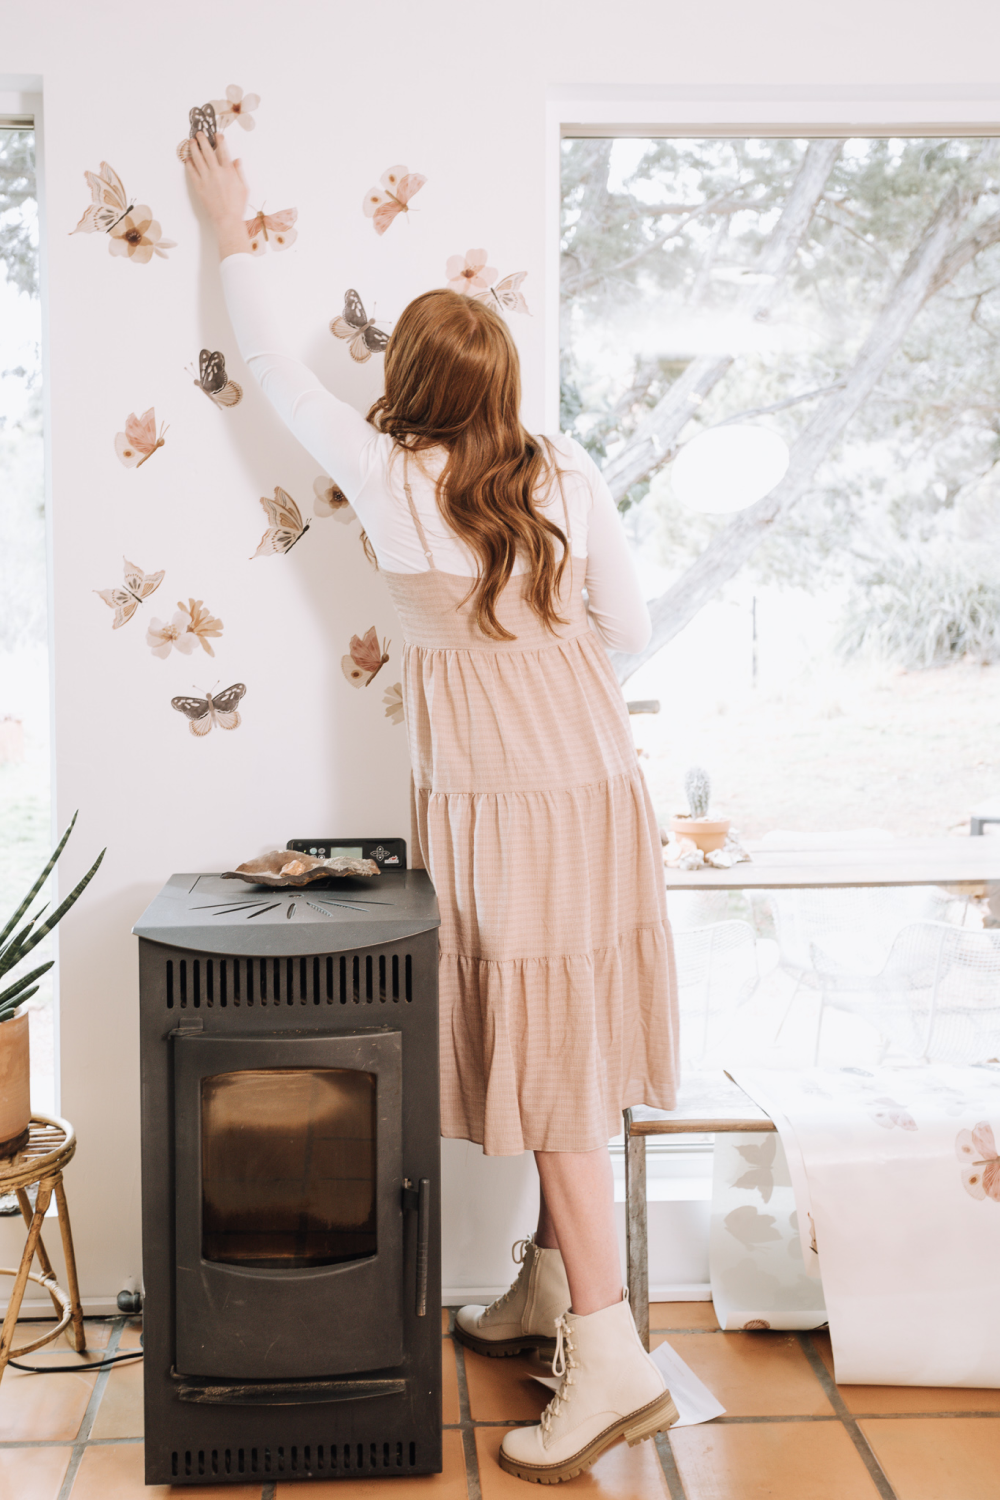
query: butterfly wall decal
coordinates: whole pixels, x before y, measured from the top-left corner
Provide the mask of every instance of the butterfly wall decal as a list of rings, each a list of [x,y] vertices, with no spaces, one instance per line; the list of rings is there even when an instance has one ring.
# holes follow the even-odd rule
[[[117,256],[125,256],[139,264],[147,263],[155,255],[167,259],[167,249],[175,247],[176,242],[162,237],[161,229],[148,206],[135,204],[127,193],[121,180],[107,162],[101,162],[98,175],[86,170],[84,176],[91,191],[92,201],[71,234],[103,232],[109,235],[109,252]]]
[[[252,559],[256,557],[287,553],[308,530],[311,522],[303,520],[299,508],[290,495],[280,487],[275,487],[274,498],[260,497],[260,502],[268,519],[268,526]]]
[[[961,1179],[964,1188],[973,1198],[981,1200],[987,1197],[1000,1204],[1000,1159],[991,1125],[986,1121],[981,1121],[972,1128],[960,1131],[956,1139],[956,1154],[962,1165]]]
[[[913,1116],[904,1105],[887,1096],[881,1096],[871,1101],[882,1108],[870,1110],[870,1118],[883,1129],[890,1130],[896,1126],[908,1131],[915,1131],[919,1128]]]
[[[269,244],[277,251],[281,251],[292,245],[297,238],[297,230],[293,227],[297,219],[297,208],[291,208],[269,216],[260,211],[256,212],[253,218],[244,221],[250,241],[250,252],[255,255],[265,254]]]
[[[212,149],[216,149],[219,126],[217,120],[214,105],[210,102],[202,106],[193,107],[189,112],[189,135],[177,146],[177,155],[183,162],[188,159],[191,149],[191,143],[199,132],[205,134]]]
[[[330,331],[335,337],[349,341],[348,347],[352,358],[357,362],[367,362],[372,354],[384,352],[390,336],[377,327],[373,319],[368,318],[358,293],[353,289],[347,289],[343,313],[330,322]]]
[[[381,175],[380,186],[372,186],[365,195],[362,205],[365,216],[373,219],[376,234],[383,235],[399,213],[409,212],[409,201],[426,182],[426,177],[418,173],[411,173],[406,165],[397,165],[389,168]]]
[[[515,312],[530,315],[529,309],[520,287],[528,273],[521,271],[507,276],[484,289],[471,292],[471,298],[485,302],[496,310],[502,312]]]
[[[206,693],[204,698],[181,696],[171,698],[171,707],[187,716],[190,732],[197,737],[205,737],[214,726],[224,730],[233,730],[239,726],[241,719],[237,706],[247,691],[245,684],[237,682],[219,694]]]
[[[226,408],[235,406],[242,399],[243,391],[240,385],[227,377],[224,354],[220,351],[211,351],[202,348],[199,357],[199,372],[193,382],[211,399],[220,407]]]
[[[363,638],[353,635],[350,642],[350,654],[343,657],[341,665],[344,675],[352,687],[359,688],[369,685],[382,667],[389,660],[388,651],[389,641],[384,641],[380,650],[376,629],[372,626],[365,634]]]
[[[101,162],[99,173],[84,172],[85,179],[91,191],[92,203],[86,210],[72,233],[91,233],[99,231],[108,233],[130,213],[136,205],[130,199],[119,177],[107,162]]]
[[[124,586],[95,591],[115,613],[112,628],[118,629],[130,620],[138,607],[158,588],[165,575],[165,569],[146,576],[141,568],[124,558]]]
[[[127,419],[124,432],[119,432],[115,438],[115,452],[124,466],[137,469],[160,447],[164,446],[164,434],[168,428],[164,425],[157,436],[155,409],[150,407],[140,418],[132,412]]]
[[[348,498],[329,476],[321,475],[314,480],[314,514],[318,517],[326,518],[332,516],[342,522],[349,522],[355,518],[355,513],[349,502]]]

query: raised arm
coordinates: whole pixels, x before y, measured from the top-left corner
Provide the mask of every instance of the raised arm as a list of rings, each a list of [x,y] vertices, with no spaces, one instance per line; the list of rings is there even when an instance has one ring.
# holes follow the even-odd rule
[[[266,396],[293,433],[353,502],[361,491],[373,460],[376,433],[356,409],[334,397],[304,363],[285,352],[282,333],[268,301],[264,280],[250,253],[245,221],[247,189],[239,160],[232,161],[221,132],[214,151],[202,133],[193,141],[186,165],[193,185],[215,229],[219,249],[224,294],[241,355]]]

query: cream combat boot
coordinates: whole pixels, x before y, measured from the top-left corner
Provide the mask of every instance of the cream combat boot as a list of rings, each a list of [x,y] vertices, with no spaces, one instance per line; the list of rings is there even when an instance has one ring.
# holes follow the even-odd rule
[[[541,1426],[515,1428],[505,1435],[500,1452],[500,1467],[523,1480],[550,1484],[573,1478],[593,1464],[600,1454],[623,1434],[630,1446],[665,1430],[677,1420],[678,1412],[657,1366],[642,1347],[627,1300],[583,1317],[568,1312],[557,1324],[557,1349],[552,1372],[563,1377],[559,1390],[541,1416]]]
[[[486,1307],[470,1304],[457,1311],[454,1332],[459,1341],[477,1353],[492,1356],[514,1355],[524,1351],[537,1350],[546,1355],[553,1355],[556,1348],[556,1322],[569,1307],[571,1299],[560,1250],[536,1247],[531,1236],[513,1245],[511,1258],[522,1267],[509,1291]]]

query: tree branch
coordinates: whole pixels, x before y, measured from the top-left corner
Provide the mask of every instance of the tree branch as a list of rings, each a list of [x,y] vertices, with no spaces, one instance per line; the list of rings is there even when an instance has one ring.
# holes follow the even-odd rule
[[[621,449],[604,466],[604,476],[617,500],[661,463],[692,414],[733,364],[733,356],[702,355],[693,359]],[[737,304],[737,311],[752,317],[763,317],[774,303],[782,281],[809,226],[817,204],[844,142],[835,138],[810,141],[775,228],[753,268],[765,278],[744,290]]]
[[[838,391],[815,413],[794,444],[786,476],[768,496],[734,517],[679,579],[649,606],[653,621],[652,640],[643,652],[633,657],[616,652],[612,659],[622,682],[675,636],[755,552],[769,529],[810,487],[817,469],[856,412],[871,393],[894,354],[898,351],[917,313],[941,282],[942,270],[954,260],[954,233],[972,206],[972,194],[954,187],[946,194],[905,265],[892,292],[872,326],[852,368],[846,374]]]

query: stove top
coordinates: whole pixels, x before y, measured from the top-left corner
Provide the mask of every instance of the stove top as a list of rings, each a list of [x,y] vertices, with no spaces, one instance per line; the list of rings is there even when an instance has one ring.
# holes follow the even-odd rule
[[[219,954],[293,955],[323,953],[392,942],[441,925],[434,889],[425,870],[385,872],[377,877],[332,880],[303,888],[276,889],[223,878],[216,874],[174,874],[132,928],[137,936],[170,946]]]

